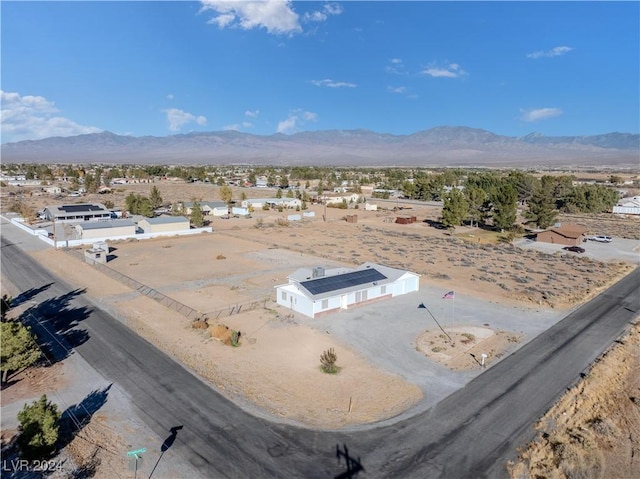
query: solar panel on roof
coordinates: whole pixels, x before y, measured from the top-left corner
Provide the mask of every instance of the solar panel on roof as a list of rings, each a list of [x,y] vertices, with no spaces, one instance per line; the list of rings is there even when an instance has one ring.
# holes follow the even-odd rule
[[[103,209],[96,205],[63,205],[59,209],[67,213],[72,213],[88,211],[103,211]]]
[[[382,280],[387,279],[387,277],[375,269],[365,269],[339,275],[324,277],[299,283],[306,288],[311,294],[315,295],[325,293],[331,291],[335,291],[351,287]]]

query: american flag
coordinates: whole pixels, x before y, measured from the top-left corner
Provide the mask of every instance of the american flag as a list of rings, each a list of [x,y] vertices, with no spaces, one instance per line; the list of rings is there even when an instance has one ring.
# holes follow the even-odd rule
[[[455,294],[454,291],[448,291],[443,297],[443,299],[454,299]]]

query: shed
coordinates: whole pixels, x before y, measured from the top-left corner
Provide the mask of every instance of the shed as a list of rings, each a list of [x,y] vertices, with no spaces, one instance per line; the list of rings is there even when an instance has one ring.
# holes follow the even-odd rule
[[[357,215],[346,215],[345,218],[346,222],[351,223],[357,223],[358,217]]]
[[[125,236],[132,236],[136,234],[136,227],[132,220],[121,219],[119,220],[97,221],[92,221],[82,222],[75,225],[74,226],[78,239],[98,239],[111,238]]]
[[[582,243],[585,234],[587,230],[582,226],[575,224],[567,224],[563,225],[559,225],[545,231],[536,234],[536,241],[555,244],[576,246]]]
[[[169,233],[182,231],[191,229],[189,219],[183,216],[160,216],[162,217],[150,218],[144,218],[138,222],[138,226],[143,229],[144,233]]]
[[[400,224],[411,224],[416,222],[417,220],[416,216],[397,216],[395,222],[395,223]]]

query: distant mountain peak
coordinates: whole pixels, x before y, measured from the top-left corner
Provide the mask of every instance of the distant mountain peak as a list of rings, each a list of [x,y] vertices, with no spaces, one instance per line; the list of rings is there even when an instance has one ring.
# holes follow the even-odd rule
[[[589,136],[550,137],[534,132],[522,137],[502,136],[484,129],[462,126],[439,126],[407,135],[398,135],[377,132],[366,129],[308,131],[291,134],[257,135],[233,130],[187,133],[161,137],[149,136],[140,137],[120,135],[107,131],[70,137],[59,137],[2,144],[2,158],[4,162],[92,162],[222,164],[237,163],[275,165],[287,165],[404,166],[489,165],[583,164],[587,162],[600,165],[629,164],[637,166],[640,149],[640,135],[619,132]]]

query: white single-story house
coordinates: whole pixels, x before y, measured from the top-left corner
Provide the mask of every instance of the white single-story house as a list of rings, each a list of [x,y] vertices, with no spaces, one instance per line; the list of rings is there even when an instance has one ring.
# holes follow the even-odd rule
[[[48,206],[44,208],[43,215],[47,221],[68,222],[74,222],[87,221],[111,218],[111,212],[102,204],[98,203],[88,204],[76,204],[56,206]]]
[[[42,189],[48,194],[57,195],[58,195],[62,193],[62,189],[58,186],[47,186]]]
[[[169,233],[187,230],[190,230],[190,223],[189,219],[183,216],[161,216],[154,218],[144,218],[138,222],[138,226],[146,233]]]
[[[112,238],[122,236],[131,236],[136,234],[136,226],[133,221],[125,219],[119,219],[121,220],[99,221],[95,221],[81,222],[74,225],[74,228],[78,239],[93,239]]]
[[[281,206],[284,208],[288,208],[295,209],[302,206],[302,200],[295,198],[288,198],[285,197],[281,198],[255,198],[243,200],[240,205],[245,208],[262,209],[266,203],[268,205],[271,207],[276,207]]]
[[[226,210],[224,214],[228,213],[228,206],[225,202],[221,201],[197,201],[204,215],[214,214],[215,210],[224,208]],[[192,214],[194,202],[185,202],[181,204],[184,208],[184,213],[188,215]]]
[[[397,269],[373,263],[366,263],[355,269],[344,268],[329,270],[319,267],[311,269],[305,268],[296,271],[288,277],[289,283],[276,286],[277,304],[312,318],[321,315],[332,313],[419,290],[419,275],[415,273]]]
[[[229,208],[225,203],[225,206],[217,206],[213,208],[212,212],[213,216],[218,217],[226,215],[229,213]]]
[[[322,200],[327,204],[335,204],[345,202],[348,204],[357,203],[361,196],[361,195],[357,193],[345,194],[333,194],[329,193],[322,196]]]
[[[621,199],[616,206],[613,207],[613,214],[623,214],[640,215],[640,196],[633,196],[635,197]]]

